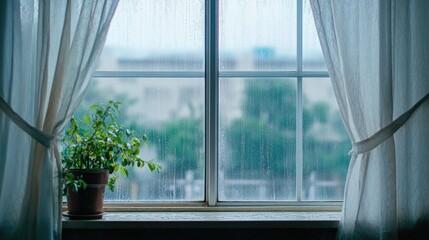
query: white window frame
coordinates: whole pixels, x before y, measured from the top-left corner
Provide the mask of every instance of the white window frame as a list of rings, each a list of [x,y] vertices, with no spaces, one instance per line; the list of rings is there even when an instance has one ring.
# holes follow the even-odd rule
[[[283,210],[301,210],[305,211],[312,210],[337,211],[341,209],[342,201],[302,201],[303,168],[303,78],[329,78],[328,71],[304,71],[302,67],[303,61],[303,0],[297,0],[297,71],[219,71],[219,0],[205,0],[205,72],[201,71],[95,71],[92,77],[101,78],[205,78],[205,167],[205,202],[192,202],[186,201],[174,202],[132,204],[122,203],[107,203],[105,209],[110,210],[120,210],[131,207],[135,209],[170,207],[174,206],[195,209],[195,207],[213,207],[219,211],[244,209]],[[219,105],[219,81],[220,77],[225,78],[264,77],[292,77],[297,79],[296,120],[296,200],[278,201],[218,201],[218,127]]]

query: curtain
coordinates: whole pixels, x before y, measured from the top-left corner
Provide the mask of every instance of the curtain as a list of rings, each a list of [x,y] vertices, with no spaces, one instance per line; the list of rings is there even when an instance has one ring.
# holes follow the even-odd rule
[[[344,202],[338,235],[339,239],[391,239],[415,237],[424,238],[427,231],[429,216],[429,105],[428,97],[429,87],[429,1],[421,0],[408,1],[396,0],[343,0],[339,1],[311,0],[314,17],[325,59],[343,120],[353,144],[353,148],[346,183]]]
[[[58,144],[59,135],[81,100],[104,44],[109,26],[118,2],[114,0],[85,1],[81,0],[58,1],[40,0],[7,0],[0,3],[1,14],[0,18],[1,28],[0,47],[3,55],[1,56],[0,113],[0,239],[61,239],[61,210],[62,202],[61,189],[62,173]]]

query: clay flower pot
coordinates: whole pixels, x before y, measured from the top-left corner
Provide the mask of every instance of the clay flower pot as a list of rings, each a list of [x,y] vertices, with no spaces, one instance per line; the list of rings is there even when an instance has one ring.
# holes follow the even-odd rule
[[[68,210],[67,215],[72,219],[96,219],[102,218],[103,212],[103,205],[104,199],[105,187],[108,182],[109,172],[106,170],[98,170],[77,169],[67,170],[68,173],[72,173],[76,177],[82,176],[82,178],[87,184],[86,189],[80,189],[76,192],[71,189],[71,187],[67,187],[67,200]]]

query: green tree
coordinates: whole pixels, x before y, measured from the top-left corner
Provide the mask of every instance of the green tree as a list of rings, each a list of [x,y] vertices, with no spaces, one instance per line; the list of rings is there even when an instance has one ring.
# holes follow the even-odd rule
[[[328,116],[329,105],[323,106],[326,104],[317,102],[312,105],[313,122],[321,124],[323,128],[327,128],[332,139],[327,139],[324,133],[310,133],[305,134],[303,139],[305,152],[304,153],[304,173],[317,172],[319,178],[324,179],[328,179],[337,178],[344,179],[347,172],[347,168],[349,161],[348,151],[351,149],[351,144],[344,127],[339,113],[336,112]],[[321,108],[327,108],[324,110]]]
[[[266,79],[251,79],[245,82],[245,98],[242,105],[243,107],[243,118],[257,118],[269,125],[282,130],[286,130],[295,131],[296,115],[296,87],[293,81],[281,79],[272,79],[268,78]]]
[[[227,132],[227,139],[231,156],[228,162],[228,171],[238,177],[236,174],[239,173],[240,178],[258,177],[261,174],[270,174],[283,175],[295,168],[295,154],[290,154],[295,152],[295,135],[279,131],[275,126],[271,126],[265,122],[261,121],[257,118],[250,117],[233,121]]]
[[[154,130],[149,136],[149,140],[157,144],[157,154],[159,158],[164,160],[166,166],[163,170],[179,179],[185,177],[186,171],[194,169],[194,173],[202,173],[205,171],[195,171],[197,169],[204,167],[205,162],[204,159],[204,123],[201,118],[189,117],[167,122],[160,130]],[[204,177],[202,176],[194,176],[197,177]]]
[[[230,160],[227,165],[227,171],[238,177],[236,173],[239,173],[241,178],[257,177],[262,174],[268,174],[283,175],[295,168],[295,153],[296,97],[296,89],[295,85],[291,80],[279,79],[271,79],[250,79],[245,82],[244,90],[245,94],[242,104],[242,110],[243,114],[242,118],[234,120],[226,130],[226,138],[230,152]]]
[[[240,173],[240,177],[247,176],[255,176],[255,172],[266,173],[281,176],[287,172],[291,173],[295,172],[296,138],[296,87],[295,80],[262,78],[246,80],[244,88],[244,96],[242,106],[242,117],[233,121],[227,128],[226,137],[229,148],[229,159],[226,170],[232,173]],[[312,160],[304,162],[306,171],[318,171],[323,164],[323,169],[330,169],[323,173],[327,175],[333,172],[344,174],[348,149],[350,145],[343,129],[337,124],[342,120],[331,119],[329,103],[321,102],[312,102],[305,100],[308,104],[304,105],[303,114],[303,128],[305,157]],[[331,124],[330,128],[336,135],[341,136],[341,140],[336,142],[323,141],[323,136],[314,136],[311,129],[316,123],[325,127]],[[339,114],[333,114],[338,118]]]

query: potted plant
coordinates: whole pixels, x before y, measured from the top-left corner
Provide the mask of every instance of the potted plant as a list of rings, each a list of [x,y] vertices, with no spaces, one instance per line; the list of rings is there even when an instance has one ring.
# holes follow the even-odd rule
[[[108,185],[109,189],[113,192],[115,183],[120,175],[128,176],[128,167],[132,166],[143,167],[147,165],[151,171],[160,170],[161,166],[151,161],[146,161],[139,157],[140,149],[142,143],[147,141],[147,137],[144,135],[140,138],[136,136],[136,132],[127,128],[118,122],[118,118],[120,115],[119,107],[121,103],[116,101],[110,101],[105,104],[91,106],[88,113],[84,115],[83,120],[79,121],[72,117],[66,130],[62,138],[63,148],[61,155],[64,177],[64,192],[67,196],[68,211],[64,214],[72,218],[101,218],[103,214],[103,205],[105,186]]]

